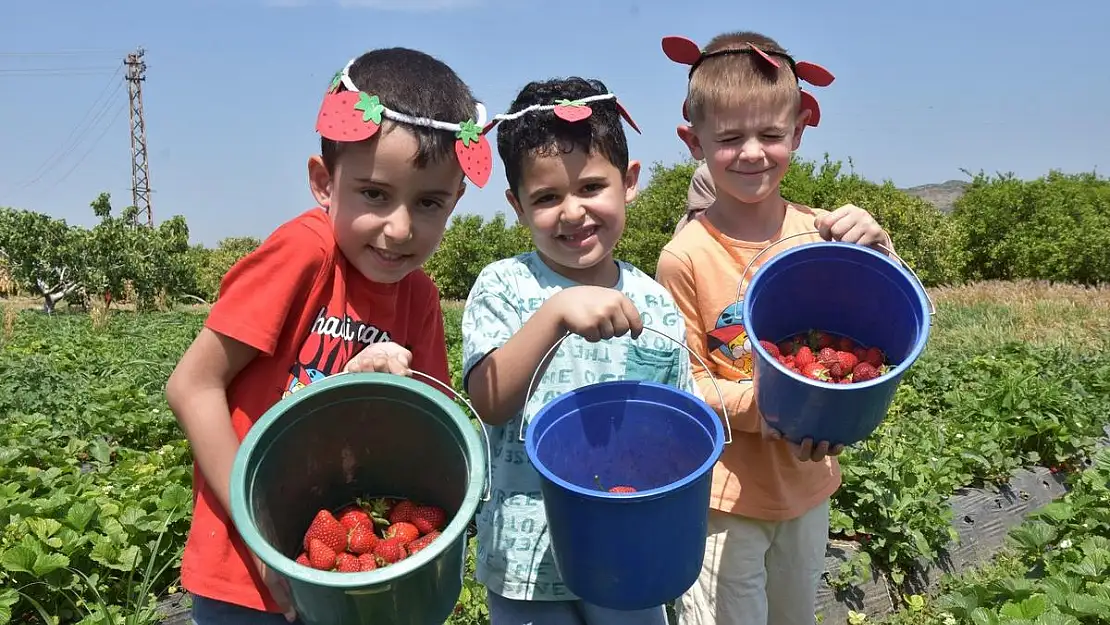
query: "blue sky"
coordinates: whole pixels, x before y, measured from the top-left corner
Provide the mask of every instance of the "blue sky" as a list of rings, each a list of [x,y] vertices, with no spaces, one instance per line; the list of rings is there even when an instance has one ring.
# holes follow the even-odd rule
[[[799,58],[826,65],[838,78],[830,87],[815,90],[824,111],[821,127],[807,131],[800,155],[852,159],[859,174],[908,186],[963,177],[959,168],[1037,177],[1051,169],[1105,172],[1110,160],[1110,122],[1107,117],[1110,3],[1092,0],[1053,3],[937,0],[929,3],[795,0],[790,2],[579,0],[294,0],[66,1],[9,2],[0,12],[0,204],[41,211],[85,226],[95,222],[88,204],[100,191],[110,191],[117,209],[130,203],[130,162],[126,88],[118,69],[127,51],[145,46],[148,77],[144,90],[155,218],[185,214],[195,241],[211,244],[228,235],[266,236],[276,225],[313,205],[306,183],[306,161],[319,144],[313,128],[320,96],[333,72],[366,49],[399,44],[422,49],[450,63],[495,113],[506,108],[519,87],[531,79],[578,74],[602,78],[621,99],[645,133],[629,136],[632,155],[646,163],[672,163],[687,155],[675,132],[685,85],[685,70],[665,58],[658,42],[663,35],[682,34],[702,44],[720,30],[756,29],[776,38]],[[504,210],[504,173],[498,164],[486,189],[469,189],[458,210],[488,215]]]

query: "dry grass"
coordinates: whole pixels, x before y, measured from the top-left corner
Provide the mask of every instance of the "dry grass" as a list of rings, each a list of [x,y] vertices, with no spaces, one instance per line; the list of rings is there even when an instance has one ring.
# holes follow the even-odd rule
[[[1045,347],[1062,345],[1089,352],[1110,348],[1110,287],[1092,287],[1024,281],[1020,282],[985,282],[965,286],[930,289],[938,308],[930,345],[941,348],[958,348],[963,345],[997,345],[1009,341],[1019,341]]]

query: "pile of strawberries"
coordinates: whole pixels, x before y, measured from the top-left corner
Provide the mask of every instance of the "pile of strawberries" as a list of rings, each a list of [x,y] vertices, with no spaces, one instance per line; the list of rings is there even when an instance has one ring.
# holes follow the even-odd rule
[[[890,366],[883,351],[876,347],[869,347],[856,344],[851,338],[817,330],[812,330],[806,333],[801,333],[775,343],[763,340],[759,343],[778,361],[792,371],[811,379],[840,384],[860,383],[880,377],[889,370]]]
[[[395,563],[420,551],[436,539],[447,523],[446,513],[439,507],[418,504],[410,500],[379,498],[366,503],[359,501],[344,507],[335,514],[323,508],[317,513],[305,534],[303,541],[304,551],[295,560],[300,564],[324,571],[353,572],[369,571]]]

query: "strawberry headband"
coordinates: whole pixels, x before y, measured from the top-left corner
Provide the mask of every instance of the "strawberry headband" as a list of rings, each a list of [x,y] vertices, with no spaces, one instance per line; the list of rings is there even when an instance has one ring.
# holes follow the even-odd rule
[[[703,53],[692,40],[679,36],[667,36],[662,39],[662,50],[672,61],[690,66],[690,76],[704,60],[717,56],[737,54],[753,54],[759,59],[776,69],[782,66],[775,57],[786,60],[796,78],[819,87],[829,86],[834,80],[834,76],[824,67],[808,61],[796,61],[787,54],[780,52],[765,52],[753,43],[748,43],[742,48],[728,48],[707,53]],[[801,97],[801,109],[810,111],[811,115],[807,121],[807,125],[816,127],[820,120],[820,108],[815,97],[803,89],[799,89]],[[686,101],[683,101],[683,118],[689,121]]]
[[[350,78],[349,70],[355,61],[351,59],[343,69],[335,74],[319,110],[316,129],[321,136],[337,142],[355,142],[367,139],[375,135],[379,128],[383,117],[401,123],[451,132],[457,137],[454,149],[465,176],[478,187],[483,187],[489,179],[492,169],[492,152],[485,134],[494,124],[486,125],[486,110],[481,102],[476,103],[477,121],[469,119],[460,123],[447,122],[421,117],[414,117],[391,109],[382,104],[378,96],[361,91]]]
[[[553,111],[556,116],[568,122],[578,122],[589,118],[594,110],[587,103],[612,99],[622,118],[638,133],[642,133],[625,108],[613,93],[605,93],[585,97],[575,100],[561,99],[552,104],[534,104],[513,113],[495,115],[483,131],[486,132],[502,121],[510,121],[518,119],[527,114],[538,111]]]

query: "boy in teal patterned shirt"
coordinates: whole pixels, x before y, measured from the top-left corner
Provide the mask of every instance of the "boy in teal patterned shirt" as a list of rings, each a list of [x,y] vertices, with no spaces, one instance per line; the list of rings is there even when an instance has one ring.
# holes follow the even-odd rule
[[[626,206],[636,195],[640,164],[629,160],[621,116],[633,124],[621,106],[600,81],[573,78],[530,83],[521,91],[507,114],[499,116],[498,149],[508,177],[507,198],[519,220],[529,228],[537,250],[491,263],[481,271],[468,297],[462,320],[464,387],[489,431],[492,448],[491,498],[479,511],[477,579],[487,587],[491,625],[665,625],[664,607],[628,612],[608,610],[582,601],[563,585],[550,549],[539,475],[528,459],[520,435],[528,419],[553,398],[581,386],[609,380],[644,379],[668,384],[697,394],[683,347],[653,332],[640,336],[646,326],[684,343],[686,326],[668,291],[636,267],[614,259],[612,253],[625,225]],[[546,352],[566,333],[570,334],[554,354],[529,398],[526,389]]]

